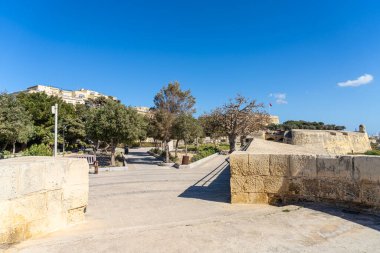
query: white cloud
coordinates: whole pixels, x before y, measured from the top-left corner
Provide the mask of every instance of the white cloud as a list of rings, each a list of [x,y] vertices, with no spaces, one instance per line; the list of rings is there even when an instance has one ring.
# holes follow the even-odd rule
[[[276,103],[279,104],[286,104],[288,103],[286,99],[286,94],[284,93],[273,93],[269,94],[270,97],[274,97],[276,99]]]
[[[372,75],[368,74],[365,74],[361,76],[354,80],[348,80],[344,82],[340,82],[336,84],[340,87],[356,87],[364,85],[369,83],[373,81],[374,77]]]

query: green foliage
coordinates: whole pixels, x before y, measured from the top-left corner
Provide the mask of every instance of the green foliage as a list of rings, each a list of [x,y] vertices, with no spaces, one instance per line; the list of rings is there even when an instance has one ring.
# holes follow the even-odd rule
[[[5,150],[1,152],[0,153],[0,159],[3,159],[8,157],[12,154],[10,153],[12,152]]]
[[[154,100],[153,116],[150,121],[151,126],[148,132],[153,135],[149,136],[161,140],[166,144],[165,149],[167,150],[166,155],[166,163],[169,160],[168,143],[173,137],[173,126],[176,119],[179,115],[183,114],[187,114],[192,115],[195,111],[194,107],[195,103],[195,98],[191,94],[191,90],[182,91],[178,82],[170,83],[165,87],[164,87],[155,95]]]
[[[220,152],[220,150],[219,149],[212,146],[202,146],[204,147],[200,147],[197,154],[196,155],[192,157],[192,162],[194,162],[198,160],[202,159],[213,154]]]
[[[370,150],[366,152],[365,151],[365,155],[371,155],[380,156],[380,150]]]
[[[85,122],[88,109],[85,105],[79,105],[75,106],[71,104],[66,103],[61,99],[57,97],[48,95],[44,93],[21,93],[16,97],[32,117],[32,121],[35,129],[34,134],[31,140],[32,143],[43,143],[53,145],[54,141],[54,136],[53,132],[54,128],[54,117],[51,111],[51,106],[57,103],[59,112],[58,117],[59,121],[58,126],[59,135],[65,135],[65,141],[67,145],[74,145],[79,141],[83,141],[86,135],[84,122]],[[59,142],[62,143],[63,139],[60,139]]]
[[[195,139],[201,136],[203,131],[202,128],[199,123],[192,115],[186,114],[180,114],[175,120],[172,128],[173,138],[178,140],[182,140],[185,142],[185,146],[186,144],[194,142]]]
[[[24,152],[24,155],[29,156],[52,156],[53,153],[51,147],[47,145],[42,143],[43,144],[34,144],[30,147]]]
[[[112,150],[111,153],[111,165],[115,165],[115,148],[121,143],[131,143],[136,140],[138,140],[141,132],[145,125],[143,117],[137,113],[137,111],[131,108],[128,108],[121,104],[108,98],[102,105],[92,108],[87,121],[86,128],[89,138],[96,142],[97,141],[102,141],[111,145]]]
[[[282,124],[272,124],[268,126],[269,129],[274,130],[282,130],[284,131],[294,129],[301,129],[320,130],[344,130],[346,126],[340,126],[332,124],[326,124],[322,122],[312,122],[300,120],[297,121],[293,120],[288,120],[290,121],[286,121]]]
[[[26,111],[21,103],[17,99],[15,96],[7,94],[0,94],[0,143],[1,145],[0,150],[4,150],[8,144],[13,144],[14,146],[16,142],[22,143],[26,143],[30,138],[33,133],[33,126],[31,122],[31,115]]]

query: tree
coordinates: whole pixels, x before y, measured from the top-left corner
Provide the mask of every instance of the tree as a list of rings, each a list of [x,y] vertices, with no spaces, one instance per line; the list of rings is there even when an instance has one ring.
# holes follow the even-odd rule
[[[191,90],[182,91],[178,82],[169,83],[167,87],[163,87],[154,97],[153,123],[157,131],[158,138],[163,141],[166,153],[166,157],[165,161],[169,163],[169,148],[168,143],[171,139],[173,137],[172,133],[172,129],[174,122],[178,115],[183,114],[191,114],[195,112],[194,106],[195,102],[195,98],[191,94]]]
[[[75,106],[71,104],[65,103],[62,99],[55,96],[50,96],[44,93],[19,93],[17,98],[23,106],[32,117],[32,122],[34,126],[34,134],[31,140],[32,143],[43,143],[52,146],[54,142],[54,136],[53,132],[54,126],[54,118],[51,112],[51,106],[57,103],[59,108],[58,119],[58,127],[59,135],[62,136],[64,131],[66,143],[73,145],[79,141],[84,142],[86,135],[83,115],[87,110],[84,105],[79,105]],[[59,142],[62,143],[63,139],[59,137]]]
[[[31,122],[31,116],[27,112],[22,105],[15,96],[3,93],[4,94],[0,94],[0,141],[2,144],[1,150],[3,151],[6,148],[8,144],[12,144],[12,151],[14,155],[15,153],[16,142],[22,143],[26,143],[32,135],[33,131],[33,126]]]
[[[138,114],[136,110],[127,107],[111,99],[107,99],[105,103],[97,107],[91,108],[91,112],[86,125],[86,129],[89,137],[95,141],[103,141],[111,146],[111,165],[115,166],[115,150],[118,144],[125,142],[128,143],[138,139],[140,131],[142,127],[142,116]]]
[[[218,121],[218,117],[212,113],[210,114],[204,114],[202,115],[198,118],[199,122],[203,129],[205,136],[210,137],[214,143],[215,148],[216,146],[216,139],[223,136],[223,129],[222,129],[220,124]]]
[[[185,151],[187,156],[187,145],[195,140],[202,135],[203,131],[202,127],[201,126],[197,120],[190,114],[182,114],[178,116],[174,122],[172,131],[173,133],[173,138],[177,139],[175,153],[176,157],[177,155],[178,144],[179,140],[183,140],[185,145]]]
[[[235,152],[236,140],[237,136],[243,136],[248,135],[256,131],[263,129],[268,125],[269,121],[269,116],[263,109],[264,107],[262,103],[257,103],[256,100],[251,100],[240,95],[238,95],[232,100],[231,100],[226,104],[221,107],[217,108],[210,113],[208,117],[211,117],[210,122],[216,123],[217,121],[219,124],[221,133],[228,136],[229,140],[230,149],[230,153]]]
[[[290,120],[286,121],[282,124],[277,124],[279,125],[273,124],[268,127],[268,128],[272,130],[281,130],[283,131],[295,129],[300,129],[321,130],[335,130],[340,131],[345,129],[345,126],[341,126],[333,124],[326,124],[322,122],[312,122],[301,120]]]

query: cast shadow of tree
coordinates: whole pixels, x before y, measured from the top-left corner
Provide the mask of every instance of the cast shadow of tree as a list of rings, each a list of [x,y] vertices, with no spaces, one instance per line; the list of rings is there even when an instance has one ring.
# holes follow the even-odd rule
[[[193,185],[188,188],[182,193],[177,197],[188,198],[193,198],[205,200],[210,201],[230,203],[230,170],[228,162],[225,161],[216,168],[210,172],[205,176],[199,180]]]

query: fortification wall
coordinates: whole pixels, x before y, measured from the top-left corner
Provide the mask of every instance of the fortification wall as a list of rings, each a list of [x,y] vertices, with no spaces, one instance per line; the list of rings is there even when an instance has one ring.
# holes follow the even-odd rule
[[[380,208],[380,157],[368,156],[319,156],[311,154],[298,155],[294,154],[259,154],[244,152],[234,152],[230,157],[231,179],[231,203],[274,203],[279,201],[288,202],[303,200],[340,203],[351,206],[365,208],[370,211],[379,212]]]
[[[367,133],[355,132],[326,131],[322,130],[291,130],[291,138],[287,142],[294,145],[301,145],[307,147],[309,146],[317,148],[322,148],[331,154],[342,154],[363,153],[371,149],[370,142]]]
[[[88,201],[88,191],[89,187],[88,176],[89,167],[85,159],[41,157],[25,157],[19,158],[0,160],[0,244],[18,242],[34,236],[54,231],[64,227],[69,224],[84,220],[84,214]]]

